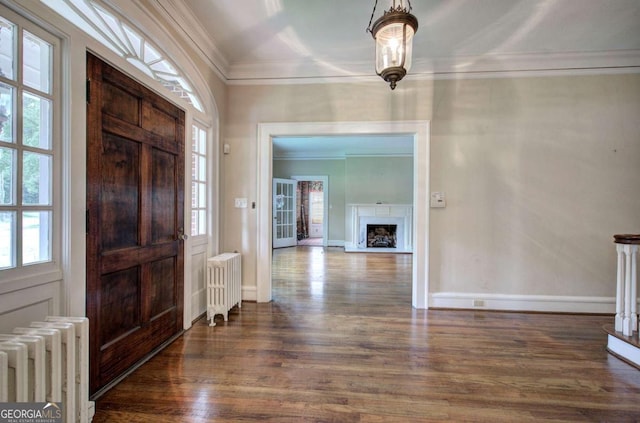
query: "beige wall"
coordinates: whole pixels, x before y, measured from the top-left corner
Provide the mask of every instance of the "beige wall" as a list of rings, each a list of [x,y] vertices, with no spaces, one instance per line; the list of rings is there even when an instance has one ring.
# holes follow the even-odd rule
[[[398,204],[413,204],[413,157],[351,157],[346,160],[346,204],[371,204],[375,203]]]
[[[224,158],[222,173],[222,204],[223,248],[244,251],[245,284],[256,284],[256,211],[232,209],[234,196],[257,197],[257,123],[293,122],[431,120],[431,191],[446,191],[447,208],[430,210],[430,292],[477,293],[523,295],[615,297],[615,256],[612,234],[640,231],[640,118],[640,75],[634,75],[573,76],[422,81],[403,80],[393,93],[384,83],[253,86],[230,86],[228,92],[228,118],[223,140],[231,145],[232,153]]]
[[[432,188],[447,192],[448,208],[431,210],[431,291],[578,296],[615,296],[616,262],[612,234],[640,230],[640,126],[640,77],[636,75],[618,75],[499,80],[451,81],[436,85],[436,105],[432,129]]]

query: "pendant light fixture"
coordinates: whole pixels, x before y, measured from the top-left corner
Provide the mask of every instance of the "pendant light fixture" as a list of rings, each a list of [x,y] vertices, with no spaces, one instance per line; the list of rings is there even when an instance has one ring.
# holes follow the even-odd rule
[[[410,13],[412,9],[410,1],[406,0],[408,7],[404,6],[405,0],[393,0],[393,4],[389,10],[384,11],[383,15],[372,24],[377,5],[376,0],[367,31],[371,33],[376,43],[376,73],[389,83],[392,90],[396,88],[396,83],[402,79],[410,69],[412,62],[412,45],[413,37],[418,28],[418,22],[416,17]]]

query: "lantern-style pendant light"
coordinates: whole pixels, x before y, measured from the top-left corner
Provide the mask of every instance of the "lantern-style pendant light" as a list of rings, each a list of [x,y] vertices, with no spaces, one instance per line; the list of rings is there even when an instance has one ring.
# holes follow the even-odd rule
[[[404,6],[403,1],[393,0],[393,6],[372,24],[377,4],[376,0],[367,31],[371,33],[376,42],[376,73],[389,83],[392,90],[396,88],[396,83],[402,79],[410,69],[412,62],[412,45],[413,37],[418,28],[418,22],[416,17],[410,13],[412,9],[409,0],[407,0],[408,8]]]

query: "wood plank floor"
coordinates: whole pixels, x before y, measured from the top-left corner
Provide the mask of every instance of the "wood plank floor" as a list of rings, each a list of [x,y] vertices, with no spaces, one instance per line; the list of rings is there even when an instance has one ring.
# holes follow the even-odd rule
[[[499,422],[551,421],[556,422],[640,422],[640,371],[605,352],[606,335],[601,326],[611,323],[613,316],[535,314],[452,310],[414,310],[411,306],[411,255],[344,253],[340,248],[296,247],[274,251],[273,302],[266,304],[244,303],[241,310],[233,310],[227,323],[218,318],[216,327],[209,327],[204,319],[97,401],[94,422],[219,422],[242,421],[302,422],[427,422],[450,421]]]

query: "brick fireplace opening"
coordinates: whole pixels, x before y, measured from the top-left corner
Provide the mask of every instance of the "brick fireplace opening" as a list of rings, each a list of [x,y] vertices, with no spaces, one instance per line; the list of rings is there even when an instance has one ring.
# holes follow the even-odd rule
[[[366,224],[367,242],[367,248],[397,248],[397,224]]]

